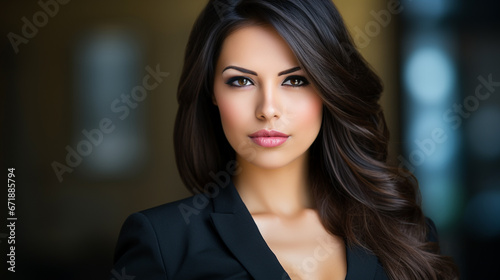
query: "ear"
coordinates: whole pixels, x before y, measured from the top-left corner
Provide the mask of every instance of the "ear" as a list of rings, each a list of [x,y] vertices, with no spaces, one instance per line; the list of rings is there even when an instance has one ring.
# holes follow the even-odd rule
[[[218,106],[217,102],[215,98],[215,95],[213,94],[211,95],[212,99],[212,103],[216,106]]]

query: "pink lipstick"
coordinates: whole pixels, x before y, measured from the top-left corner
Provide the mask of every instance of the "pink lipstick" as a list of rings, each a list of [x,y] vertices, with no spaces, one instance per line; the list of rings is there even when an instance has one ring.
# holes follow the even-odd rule
[[[263,129],[262,129],[250,135],[249,136],[254,143],[263,147],[276,147],[281,145],[285,142],[286,142],[289,136],[289,135],[277,131],[271,130],[271,131]]]

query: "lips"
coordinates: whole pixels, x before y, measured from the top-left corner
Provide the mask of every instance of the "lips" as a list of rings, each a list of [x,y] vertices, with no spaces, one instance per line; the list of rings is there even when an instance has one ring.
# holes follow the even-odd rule
[[[249,136],[254,143],[263,147],[276,147],[281,145],[287,141],[289,137],[289,135],[277,131],[271,130],[267,130],[263,129],[254,133],[249,135]]]

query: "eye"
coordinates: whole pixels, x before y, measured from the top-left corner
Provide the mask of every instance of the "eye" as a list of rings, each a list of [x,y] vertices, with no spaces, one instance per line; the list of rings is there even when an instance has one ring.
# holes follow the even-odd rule
[[[234,77],[230,79],[225,83],[231,86],[238,87],[243,87],[253,85],[253,83],[250,79],[243,77]]]
[[[289,78],[288,76],[282,84],[283,85],[295,87],[305,86],[309,84],[309,83],[305,77],[299,76],[290,76]]]

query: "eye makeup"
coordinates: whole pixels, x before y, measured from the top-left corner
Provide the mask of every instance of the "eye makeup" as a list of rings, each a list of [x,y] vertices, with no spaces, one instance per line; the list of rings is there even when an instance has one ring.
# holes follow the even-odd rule
[[[226,84],[233,87],[243,87],[247,86],[254,85],[254,83],[250,78],[242,76],[234,76],[236,77],[229,78]]]
[[[308,80],[304,77],[299,75],[288,76],[283,82],[282,85],[286,86],[297,87],[306,86],[310,84]]]
[[[298,75],[293,75],[285,78],[281,85],[283,86],[298,87],[306,86],[310,84],[310,83],[305,77]],[[244,76],[236,76],[228,79],[225,83],[226,84],[233,87],[244,87],[248,86],[255,85],[255,84],[252,79],[249,78]]]

